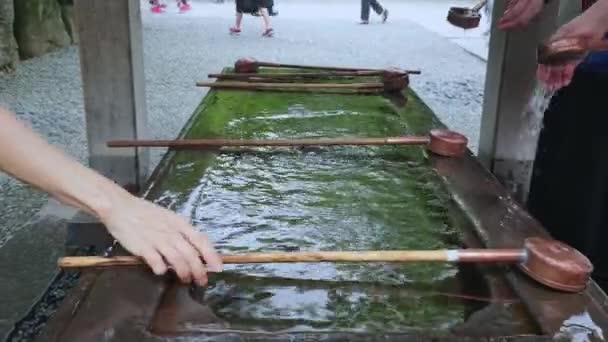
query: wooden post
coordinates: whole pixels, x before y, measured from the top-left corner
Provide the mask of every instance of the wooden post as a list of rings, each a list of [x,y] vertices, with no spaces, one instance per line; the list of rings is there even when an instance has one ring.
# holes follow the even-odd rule
[[[79,41],[82,78],[83,82],[90,166],[133,192],[137,192],[147,178],[149,158],[147,150],[125,149],[110,149],[106,147],[106,141],[116,139],[143,139],[147,137],[146,128],[147,124],[144,83],[142,28],[140,9],[140,0],[76,0],[74,4]]]
[[[74,5],[75,20],[79,41],[81,69],[83,85],[90,166],[132,192],[139,192],[147,177],[149,169],[149,156],[147,150],[127,149],[108,149],[105,142],[119,138],[142,139],[147,138],[146,125],[147,127],[144,81],[142,30],[140,11],[140,0],[75,0]],[[66,243],[69,247],[94,247],[99,252],[111,245],[112,239],[102,224],[93,219],[81,214],[76,216],[68,226],[68,237]]]
[[[554,31],[558,8],[557,0],[547,5],[539,17],[525,29],[507,32],[501,30],[496,27],[507,3],[506,1],[496,1],[494,6],[483,110],[482,116],[479,149],[479,158],[522,203],[526,201],[539,132],[529,128],[534,125],[538,125],[538,119],[527,110],[528,103],[536,85],[536,52],[538,43],[549,36]]]
[[[571,20],[575,17],[582,13],[582,1],[560,1],[559,7],[558,24],[560,26],[566,23]]]

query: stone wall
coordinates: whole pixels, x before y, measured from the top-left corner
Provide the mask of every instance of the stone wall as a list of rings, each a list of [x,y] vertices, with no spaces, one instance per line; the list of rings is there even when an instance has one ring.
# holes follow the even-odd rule
[[[13,29],[14,21],[14,6],[13,0],[0,0],[0,71],[5,70],[9,70],[13,68],[18,59],[17,48],[17,44],[15,40]]]
[[[72,44],[77,44],[78,40],[77,31],[75,25],[74,17],[73,0],[59,0],[61,7],[62,19]]]
[[[74,26],[72,0],[0,0],[0,70],[11,70],[20,58],[24,59],[33,58],[77,42]]]

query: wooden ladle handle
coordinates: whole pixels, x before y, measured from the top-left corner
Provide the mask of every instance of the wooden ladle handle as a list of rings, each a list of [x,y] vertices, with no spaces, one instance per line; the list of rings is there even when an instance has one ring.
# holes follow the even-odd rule
[[[334,251],[322,252],[283,252],[222,255],[222,261],[226,264],[280,263],[289,263],[306,262],[310,263],[325,262],[506,262],[517,263],[525,260],[525,251],[518,249],[503,249],[499,250],[477,249],[466,249],[464,250],[439,250],[417,251],[344,251],[338,252]],[[84,257],[64,257],[59,259],[58,266],[64,268],[109,267],[118,266],[132,266],[144,264],[141,258],[133,256],[101,257],[94,256]]]
[[[474,12],[479,12],[487,3],[488,0],[483,0],[481,1],[470,10]]]

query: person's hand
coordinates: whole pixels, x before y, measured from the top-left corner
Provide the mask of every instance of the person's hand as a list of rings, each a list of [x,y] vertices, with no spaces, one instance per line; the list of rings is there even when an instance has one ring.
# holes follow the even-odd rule
[[[606,23],[602,23],[602,16],[600,16],[598,11],[587,10],[587,11],[573,19],[569,22],[561,27],[553,34],[549,40],[551,42],[559,39],[568,38],[575,38],[582,42],[585,46],[590,48],[602,41],[606,32]]]
[[[605,33],[599,22],[600,18],[595,15],[592,11],[587,11],[561,27],[548,41],[550,42],[566,38],[576,38],[585,46],[590,48],[602,40]],[[544,65],[539,65],[537,71],[537,78],[551,91],[555,91],[570,84],[576,68],[584,59],[580,58],[563,65],[554,66]]]
[[[118,200],[112,203],[110,207],[100,215],[100,219],[106,226],[109,232],[132,254],[142,257],[151,268],[155,274],[160,275],[166,273],[168,265],[172,267],[180,279],[185,283],[195,282],[202,287],[207,284],[207,276],[205,266],[200,258],[203,258],[209,270],[213,272],[221,272],[223,266],[221,259],[208,239],[206,235],[195,231],[186,219],[171,211],[126,193],[120,195]]]
[[[577,61],[565,65],[557,66],[542,65],[538,65],[537,72],[537,79],[544,84],[545,88],[550,91],[556,91],[570,84],[576,67],[581,61]]]
[[[204,285],[207,281],[206,271],[201,256],[211,271],[218,272],[222,271],[222,261],[205,235],[196,232],[185,219],[168,210],[132,195],[111,180],[77,162],[49,144],[23,123],[11,112],[0,108],[0,170],[48,193],[63,203],[72,206],[98,218],[108,230],[129,252],[144,259],[156,274],[164,274],[169,266],[173,268],[182,281],[187,282],[194,280],[197,284]]]
[[[509,0],[504,13],[498,24],[498,27],[503,30],[507,30],[521,28],[529,24],[533,18],[535,18],[541,11],[544,4],[544,0]]]

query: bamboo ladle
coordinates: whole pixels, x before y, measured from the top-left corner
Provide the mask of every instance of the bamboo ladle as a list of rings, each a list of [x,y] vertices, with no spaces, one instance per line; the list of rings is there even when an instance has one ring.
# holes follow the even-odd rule
[[[218,82],[197,82],[196,87],[206,87],[220,89],[254,90],[298,90],[302,91],[309,90],[370,90],[380,91],[384,89],[384,83],[377,82],[363,83],[348,83],[340,84],[318,83],[278,83],[250,82],[228,81],[222,81]]]
[[[253,74],[249,73],[227,74],[211,74],[210,77],[218,78],[218,82],[198,82],[196,86],[226,89],[282,90],[319,90],[323,89],[344,90],[352,90],[366,92],[383,90],[389,92],[399,92],[406,88],[409,84],[409,72],[396,69],[386,69],[388,70],[370,71],[342,71],[318,73],[291,73],[269,74]],[[336,76],[348,76],[352,77],[361,76],[381,76],[381,82],[358,83],[322,83],[290,82],[296,79],[304,80],[330,78]]]
[[[395,251],[359,251],[337,252],[283,252],[222,255],[223,264],[282,263],[290,263],[305,262],[309,263],[326,262],[355,262],[359,263],[378,262],[392,262],[396,263],[417,262],[478,263],[504,263],[517,264],[521,270],[533,279],[542,284],[551,288],[568,292],[577,292],[583,290],[589,282],[593,267],[589,260],[578,251],[558,241],[550,240],[536,237],[526,239],[523,249],[471,249],[449,250]],[[143,259],[133,256],[102,257],[89,256],[87,257],[66,257],[58,259],[58,267],[63,268],[79,268],[129,266],[144,265]]]
[[[608,41],[604,40],[591,42],[587,42],[578,38],[563,38],[544,43],[538,47],[537,62],[544,65],[561,65],[584,58],[589,52],[608,51]]]
[[[366,92],[383,90],[389,92],[396,92],[401,91],[409,85],[409,72],[397,69],[376,70],[372,69],[367,69],[363,70],[347,68],[339,69],[329,69],[334,67],[324,67],[331,71],[323,74],[327,77],[338,75],[350,75],[369,76],[376,75],[381,76],[381,82],[357,83],[301,83],[289,82],[277,83],[277,81],[292,79],[296,77],[296,74],[282,73],[277,76],[274,74],[257,74],[257,68],[253,72],[250,63],[261,63],[242,59],[236,62],[236,66],[242,64],[246,67],[235,67],[236,74],[215,74],[220,82],[199,82],[195,85],[199,87],[208,87],[224,89],[259,90],[320,90],[324,89],[343,90],[353,90]],[[249,82],[252,78],[269,79],[274,81],[270,83],[258,82]],[[311,78],[313,74],[298,73],[298,78],[306,77]],[[233,81],[224,81],[223,80],[239,79],[243,82]],[[251,74],[251,78],[246,76]],[[305,67],[308,68],[317,68],[315,67]]]
[[[361,72],[370,71],[381,72],[385,71],[384,69],[364,68],[339,67],[331,66],[321,66],[305,65],[291,64],[257,61],[255,58],[249,57],[238,59],[235,63],[234,72],[239,73],[257,73],[260,67],[282,68],[291,69],[319,70],[339,72]],[[403,71],[401,72],[414,73],[420,73],[419,71],[409,72]],[[398,70],[400,69],[390,68],[387,70]]]
[[[408,86],[409,82],[407,75],[403,76],[387,78],[383,78],[382,82],[358,83],[321,83],[267,82],[230,81],[206,82],[197,82],[196,87],[207,87],[221,89],[254,90],[274,90],[278,91],[285,90],[306,91],[317,90],[321,91],[326,90],[343,90],[366,91],[375,91],[400,92]]]
[[[468,140],[466,137],[458,133],[444,129],[432,129],[428,136],[412,136],[377,138],[346,138],[324,139],[300,139],[284,140],[280,139],[264,140],[242,140],[208,139],[170,140],[114,140],[107,143],[107,147],[167,147],[175,149],[198,149],[228,147],[292,147],[311,146],[370,145],[427,145],[428,150],[438,155],[449,157],[462,156],[466,151]]]
[[[476,5],[470,9],[465,7],[451,7],[448,12],[447,21],[453,25],[465,29],[470,29],[478,27],[482,15],[478,12],[487,4],[487,0],[482,0]]]
[[[223,80],[263,79],[292,79],[296,78],[309,79],[313,79],[337,77],[364,77],[383,76],[388,73],[395,74],[399,76],[403,76],[413,74],[421,74],[421,70],[407,70],[389,69],[387,70],[353,71],[336,71],[314,72],[296,72],[268,73],[260,74],[242,73],[212,74],[207,75],[210,78],[215,78]]]

